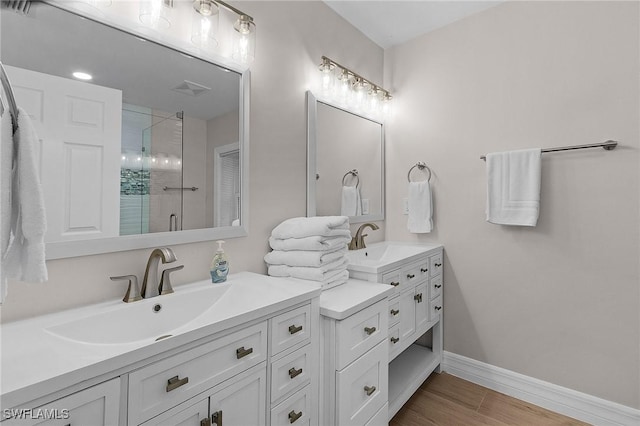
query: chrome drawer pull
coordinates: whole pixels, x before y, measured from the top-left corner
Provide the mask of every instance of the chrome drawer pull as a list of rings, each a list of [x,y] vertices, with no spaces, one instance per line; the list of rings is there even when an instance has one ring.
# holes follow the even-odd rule
[[[407,278],[410,279],[412,279],[416,276],[413,274],[407,274]]]
[[[367,334],[367,335],[371,335],[372,334],[376,331],[376,327],[365,327],[364,330]]]
[[[441,288],[442,286],[443,285],[435,284],[434,287],[437,288]]]
[[[240,359],[252,353],[253,352],[253,348],[245,349],[244,346],[242,347],[237,349],[236,352],[237,359]]]
[[[391,309],[390,313],[394,316],[398,315],[400,311],[396,309]]]
[[[442,307],[440,306],[435,306],[434,309],[438,311],[442,309]]]
[[[414,295],[414,300],[418,302],[416,303],[421,303],[422,301],[422,293],[421,293]]]
[[[188,383],[189,379],[188,377],[182,378],[184,379],[179,379],[179,376],[175,376],[167,380],[166,392],[169,392],[178,388],[187,383]]]
[[[294,334],[302,330],[304,328],[301,326],[290,325],[288,329],[290,334]]]
[[[443,265],[440,263],[435,263],[434,266],[436,267],[440,267]]]
[[[366,392],[367,396],[371,396],[376,390],[376,387],[374,386],[368,387],[370,386],[364,386],[364,391]]]
[[[295,367],[290,369],[289,369],[288,373],[291,379],[295,378],[297,376],[302,373],[303,369],[301,368],[296,370]]]
[[[396,344],[400,339],[396,337],[391,337],[390,339],[393,344]]]
[[[390,282],[390,285],[396,287],[401,283],[398,282]]]
[[[421,268],[420,271],[424,273],[428,272],[428,268]]]
[[[293,410],[288,414],[289,422],[292,423],[293,423],[299,419],[303,414],[303,412],[301,411],[297,413]]]
[[[222,410],[212,413],[211,418],[212,423],[216,425],[217,426],[221,426],[223,425]]]

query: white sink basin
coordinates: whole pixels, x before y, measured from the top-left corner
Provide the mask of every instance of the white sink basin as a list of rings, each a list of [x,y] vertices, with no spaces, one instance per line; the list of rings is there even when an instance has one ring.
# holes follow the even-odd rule
[[[412,258],[417,257],[433,248],[431,245],[418,245],[409,243],[397,242],[383,242],[372,244],[366,248],[358,250],[349,251],[347,254],[349,261],[348,270],[353,271],[371,273],[378,273],[385,272],[394,268],[399,264]]]
[[[159,340],[170,336],[173,330],[183,327],[208,311],[218,302],[231,286],[227,283],[205,286],[199,286],[191,289],[181,288],[174,293],[130,303],[119,302],[108,308],[97,308],[95,314],[88,312],[81,317],[45,328],[47,332],[53,335],[82,343],[97,344],[122,344],[151,339]]]

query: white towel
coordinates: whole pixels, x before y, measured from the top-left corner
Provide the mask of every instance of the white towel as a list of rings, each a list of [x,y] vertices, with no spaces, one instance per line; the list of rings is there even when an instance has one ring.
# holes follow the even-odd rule
[[[311,237],[279,239],[271,237],[269,239],[269,243],[272,249],[283,251],[293,251],[297,250],[312,251],[332,251],[337,249],[346,247],[351,240],[351,236],[324,237],[322,236],[309,236]]]
[[[344,247],[339,248],[332,251],[285,251],[275,250],[265,255],[264,259],[267,264],[272,265],[302,266],[305,267],[318,267],[335,261],[344,258],[346,254],[347,248],[345,243]]]
[[[432,217],[433,211],[431,189],[428,181],[421,181],[419,182],[409,182],[408,193],[408,223],[407,221],[408,230],[413,233],[428,233],[432,231],[433,227],[433,222]]]
[[[323,281],[315,281],[321,284],[322,290],[326,290],[346,283],[349,279],[349,271],[345,270],[328,279]],[[309,281],[297,278],[293,278],[289,277],[293,283],[298,280],[305,281]]]
[[[328,282],[342,272],[346,271],[348,260],[344,258],[319,267],[295,267],[283,265],[270,265],[268,268],[268,274],[271,276],[286,277],[291,277],[315,281]]]
[[[530,226],[536,226],[539,213],[540,199],[541,164],[541,148],[524,150],[495,153],[491,153],[486,156],[487,166],[487,198],[486,221],[496,224]]]
[[[341,216],[358,216],[362,214],[362,205],[360,192],[358,186],[342,186]]]
[[[32,123],[28,115],[23,109],[19,108],[18,121],[18,127],[13,137],[15,147],[13,169],[11,177],[11,230],[13,237],[2,260],[2,266],[3,280],[7,278],[31,282],[42,282],[48,280],[45,259],[45,250],[44,237],[46,230],[46,219],[42,189],[39,179],[36,158],[37,154],[38,138]]]
[[[349,219],[345,216],[317,216],[315,217],[299,217],[288,219],[284,221],[273,229],[271,236],[278,239],[293,238],[302,238],[312,236],[322,236],[326,237],[337,236],[350,236],[349,225]]]
[[[0,303],[2,303],[7,290],[7,271],[4,262],[11,236],[11,189],[13,162],[13,150],[12,119],[8,110],[6,110],[0,119],[0,221]]]

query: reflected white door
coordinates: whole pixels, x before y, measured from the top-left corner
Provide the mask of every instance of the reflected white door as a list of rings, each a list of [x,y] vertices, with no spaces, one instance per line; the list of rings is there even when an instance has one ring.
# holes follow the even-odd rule
[[[14,67],[6,66],[7,72],[12,83],[17,103],[31,116],[40,140],[40,175],[44,193],[48,227],[45,242],[80,240],[119,236],[120,150],[122,102],[122,91]]]

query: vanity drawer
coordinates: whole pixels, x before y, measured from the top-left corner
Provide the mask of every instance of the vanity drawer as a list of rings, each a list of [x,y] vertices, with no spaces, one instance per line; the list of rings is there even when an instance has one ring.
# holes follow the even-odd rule
[[[311,344],[306,346],[272,363],[271,372],[271,403],[275,402],[291,391],[309,381],[311,368]]]
[[[430,304],[430,321],[436,321],[440,316],[441,315],[443,306],[442,301],[442,297],[437,297],[437,298],[431,301]]]
[[[388,344],[389,350],[389,360],[391,360],[399,353],[401,345],[400,340],[400,326],[396,326],[391,328],[390,327],[388,339],[389,345]]]
[[[442,274],[439,275],[430,279],[430,299],[434,299],[442,294],[442,289],[443,281]]]
[[[434,276],[440,274],[442,270],[443,263],[443,259],[442,252],[438,253],[440,254],[430,256],[429,260],[430,268],[430,276]]]
[[[138,424],[184,401],[245,370],[266,360],[267,344],[267,323],[263,322],[233,333],[209,343],[140,369],[129,374],[128,423],[132,425]]]
[[[400,321],[400,297],[396,297],[388,301],[389,323],[389,327],[392,327]]]
[[[343,370],[336,372],[336,399],[340,402],[337,406],[337,415],[336,424],[343,425],[363,425],[371,418],[387,403],[388,397],[388,343],[381,342],[356,361]]]
[[[388,413],[388,403],[387,403],[367,422],[365,426],[388,426],[389,422]]]
[[[407,289],[419,283],[423,282],[427,279],[429,275],[428,264],[429,263],[427,259],[423,259],[425,260],[408,265],[402,269],[403,288]]]
[[[341,370],[364,353],[386,338],[388,331],[388,301],[384,299],[354,314],[347,318],[336,323],[336,328],[337,370]]]
[[[272,339],[271,354],[272,356],[299,343],[306,341],[310,338],[310,305],[306,305],[299,308],[281,314],[271,319],[271,331]]]
[[[304,389],[296,393],[271,410],[271,426],[309,426],[311,423],[310,413],[311,415],[311,386],[307,385]]]
[[[401,268],[393,271],[388,272],[382,275],[382,283],[392,285],[394,288],[394,292],[391,297],[394,295],[398,295],[403,287],[402,285],[403,281],[401,278]]]

